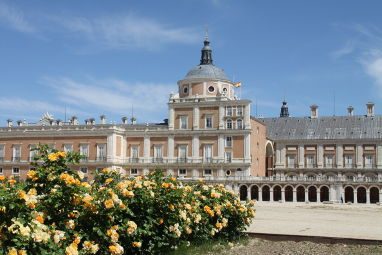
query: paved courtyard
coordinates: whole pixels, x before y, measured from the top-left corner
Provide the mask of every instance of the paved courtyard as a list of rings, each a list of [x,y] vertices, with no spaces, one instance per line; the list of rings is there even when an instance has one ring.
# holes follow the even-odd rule
[[[254,223],[249,227],[248,232],[258,233],[317,236],[332,237],[339,237],[361,239],[382,240],[382,205],[358,205],[336,204],[316,204],[294,203],[277,203],[257,202],[256,207],[256,215]]]

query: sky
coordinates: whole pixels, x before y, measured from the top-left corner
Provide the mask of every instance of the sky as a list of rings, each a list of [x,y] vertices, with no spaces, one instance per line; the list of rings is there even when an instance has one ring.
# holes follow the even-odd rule
[[[293,0],[288,1],[278,0],[257,1],[253,0],[196,0],[162,1],[90,0],[42,1],[0,0],[0,126],[5,126],[7,118],[37,122],[46,111],[61,121],[75,114],[83,124],[84,119],[94,117],[97,121],[102,113],[106,115],[108,122],[120,123],[123,116],[131,117],[133,113],[140,123],[160,122],[167,117],[167,101],[171,92],[177,92],[177,81],[182,79],[190,69],[199,63],[206,26],[213,51],[214,64],[224,69],[230,80],[242,82],[242,87],[237,92],[240,98],[252,100],[252,116],[274,117],[279,115],[282,101],[287,100],[291,116],[310,116],[309,106],[313,104],[319,105],[319,116],[345,115],[347,106],[352,105],[356,115],[366,114],[366,102],[374,102],[376,114],[382,114],[382,1],[325,0],[319,1]]]

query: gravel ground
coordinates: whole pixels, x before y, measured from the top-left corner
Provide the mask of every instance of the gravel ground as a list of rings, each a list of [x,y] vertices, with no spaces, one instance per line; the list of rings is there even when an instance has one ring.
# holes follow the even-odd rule
[[[313,255],[320,255],[355,254],[363,255],[382,254],[382,244],[376,245],[342,244],[338,243],[334,244],[324,243],[318,243],[307,241],[301,241],[297,242],[293,241],[273,241],[256,238],[250,238],[247,240],[243,241],[239,244],[235,244],[233,247],[218,245],[213,246],[212,251],[201,252],[198,254],[223,255],[230,255],[259,254],[266,255],[270,254],[285,255],[300,255],[304,254]]]

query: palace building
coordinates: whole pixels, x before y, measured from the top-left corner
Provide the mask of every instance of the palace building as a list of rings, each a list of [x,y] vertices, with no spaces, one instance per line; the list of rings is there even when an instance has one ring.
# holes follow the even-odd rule
[[[84,157],[78,166],[71,166],[85,173],[86,178],[92,179],[95,171],[106,167],[115,169],[126,175],[145,175],[157,169],[188,182],[202,178],[211,183],[223,183],[239,194],[242,200],[255,199],[260,201],[301,202],[318,202],[380,203],[382,199],[382,116],[374,115],[374,103],[368,103],[366,114],[355,116],[352,107],[348,107],[348,116],[319,117],[317,105],[312,105],[310,117],[291,117],[286,101],[282,105],[279,118],[251,118],[251,101],[236,97],[235,90],[240,84],[235,83],[228,78],[224,71],[213,64],[212,51],[207,37],[201,52],[200,64],[194,67],[177,83],[178,93],[169,95],[168,106],[168,118],[163,123],[149,124],[136,124],[134,118],[130,123],[125,116],[119,124],[107,124],[106,116],[100,116],[100,120],[89,119],[82,123],[74,116],[67,122],[56,120],[47,113],[36,123],[8,120],[7,126],[0,128],[0,175],[13,176],[25,178],[34,152],[30,150],[40,143],[59,150],[80,152]]]
[[[170,95],[168,103],[168,119],[164,123],[152,124],[136,124],[134,120],[129,124],[127,118],[122,118],[122,124],[107,124],[105,116],[101,116],[98,123],[93,119],[88,119],[82,125],[74,115],[68,123],[53,119],[48,113],[44,115],[39,122],[34,124],[23,121],[13,122],[9,119],[6,127],[0,128],[0,174],[18,176],[24,179],[34,152],[30,150],[40,143],[47,144],[53,148],[66,151],[79,151],[84,157],[79,166],[74,166],[86,174],[90,180],[96,169],[110,167],[128,175],[144,175],[156,169],[161,169],[170,175],[189,180],[202,178],[213,179],[218,177],[227,178],[233,176],[263,176],[265,172],[265,158],[260,156],[265,149],[265,125],[250,117],[250,101],[238,99],[235,93],[235,84],[229,80],[224,71],[213,64],[212,51],[207,37],[201,52],[200,64],[192,68],[178,83],[178,93]]]

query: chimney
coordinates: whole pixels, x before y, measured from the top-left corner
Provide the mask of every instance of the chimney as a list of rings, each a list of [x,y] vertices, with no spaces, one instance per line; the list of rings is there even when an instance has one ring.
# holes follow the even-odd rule
[[[89,119],[85,119],[85,125],[90,125],[90,120]]]
[[[168,125],[168,118],[167,118],[163,120],[165,125]]]
[[[96,123],[95,122],[95,118],[90,118],[89,120],[91,125],[95,125]]]
[[[52,120],[49,120],[50,127],[51,125],[52,127],[55,123],[55,121],[51,119]]]
[[[310,106],[311,112],[311,119],[315,119],[318,118],[318,106],[314,104]]]
[[[12,127],[13,126],[13,122],[12,119],[7,119],[7,127]]]
[[[56,121],[56,125],[58,126],[62,126],[63,122],[62,124],[62,120],[58,119]]]
[[[18,120],[17,122],[17,126],[21,127],[22,125],[23,127],[23,121],[22,120]]]
[[[373,102],[369,102],[366,104],[367,108],[367,117],[373,117],[374,115],[374,104]]]
[[[124,124],[128,124],[128,118],[126,117],[122,117],[122,123]]]
[[[106,116],[105,115],[101,115],[100,118],[101,124],[106,124]]]
[[[134,125],[136,124],[136,119],[137,118],[133,117],[131,119],[131,124]]]
[[[350,106],[347,108],[348,114],[348,116],[353,116],[354,114],[354,107]]]
[[[74,125],[78,125],[79,123],[78,122],[78,118],[76,116],[72,116],[71,119],[71,124]]]

